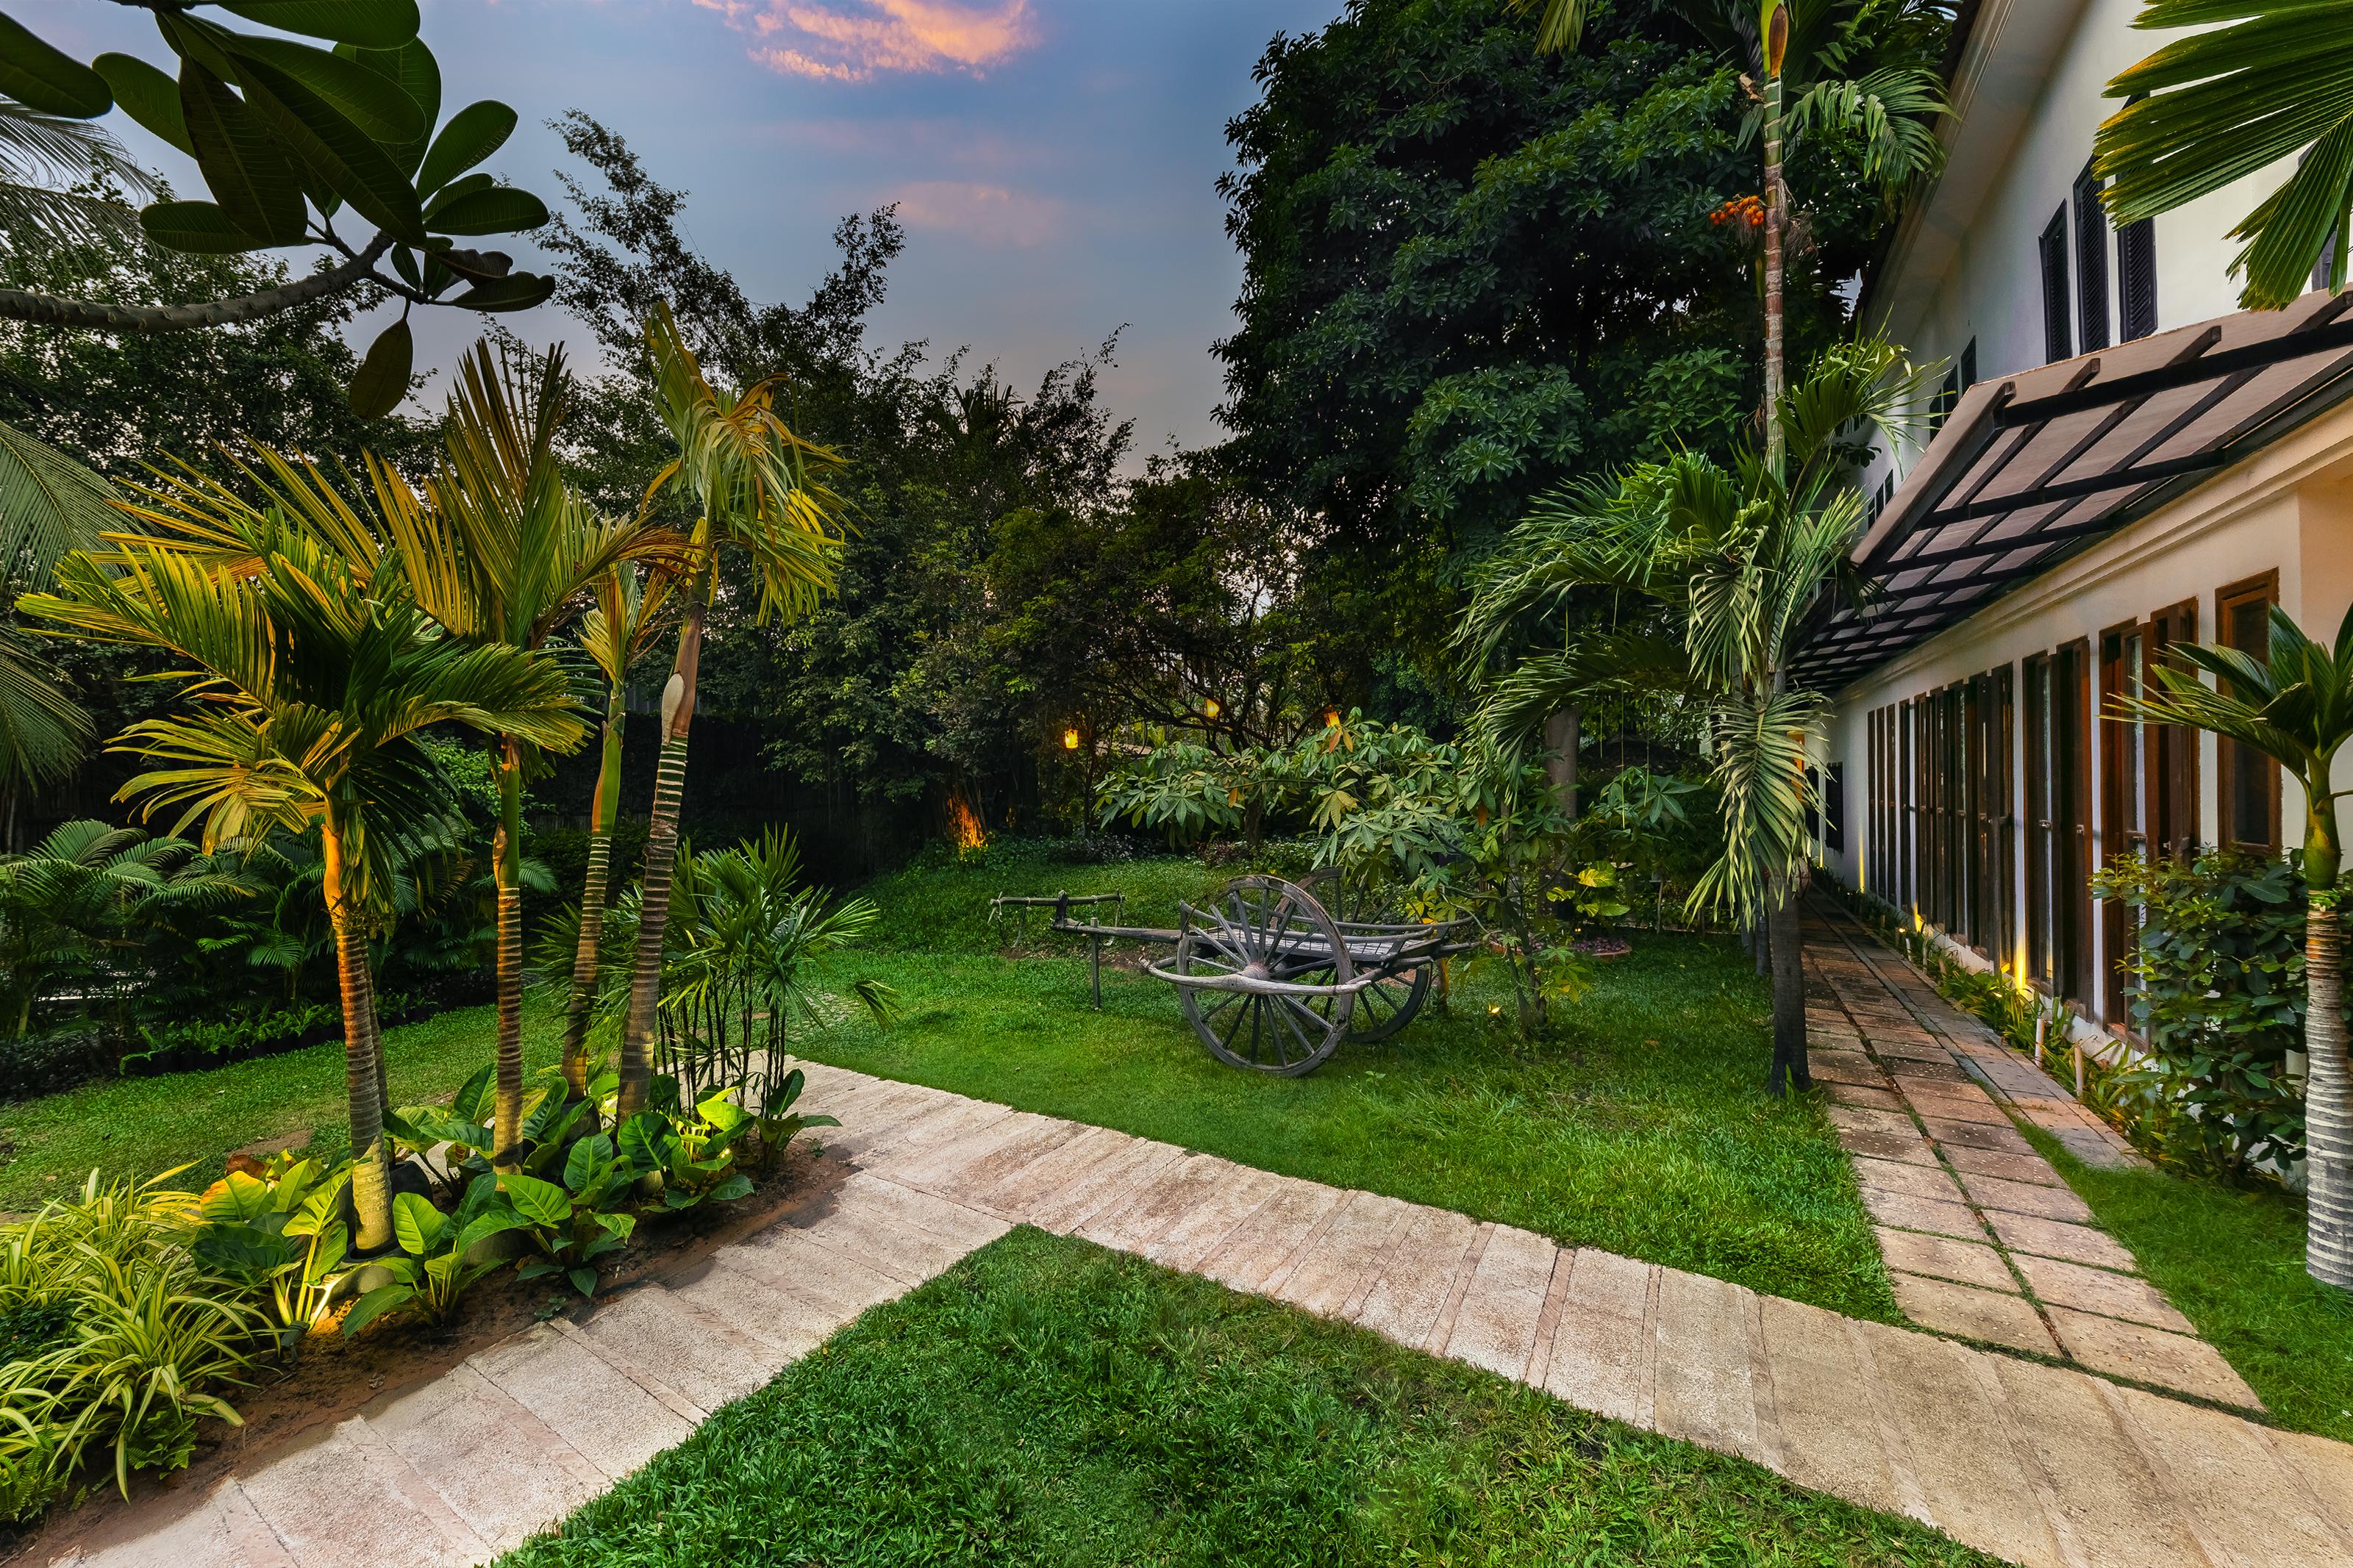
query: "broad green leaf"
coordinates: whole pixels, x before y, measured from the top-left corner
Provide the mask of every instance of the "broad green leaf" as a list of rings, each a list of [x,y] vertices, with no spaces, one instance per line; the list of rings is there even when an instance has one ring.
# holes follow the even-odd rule
[[[749,1194],[754,1189],[754,1184],[749,1177],[738,1172],[712,1191],[709,1196],[720,1201],[734,1201]]]
[[[261,249],[269,242],[249,235],[219,206],[210,202],[169,201],[152,204],[140,211],[142,230],[159,245],[188,254],[228,254]]]
[[[343,1321],[341,1331],[347,1336],[354,1334],[383,1313],[408,1304],[416,1295],[414,1286],[404,1283],[394,1283],[378,1287],[367,1292],[357,1300]]]
[[[428,148],[432,129],[439,116],[442,85],[437,60],[421,39],[413,39],[395,49],[370,49],[345,44],[335,47],[337,54],[354,60],[396,83],[420,108],[423,127],[417,135],[395,148],[388,147],[399,166],[413,175]]]
[[[413,185],[385,147],[299,81],[269,65],[240,56],[236,68],[257,116],[265,121],[323,183],[377,226],[411,244],[422,244],[424,237],[421,211]]]
[[[727,1098],[728,1090],[709,1097],[697,1104],[697,1112],[706,1121],[722,1132],[734,1131],[748,1124],[752,1119],[748,1113]]]
[[[148,62],[120,52],[100,55],[91,65],[111,89],[117,106],[136,123],[192,158],[196,151],[189,135],[180,100],[179,85],[171,76]]]
[[[431,215],[454,199],[475,191],[491,189],[496,184],[495,176],[487,172],[477,172],[460,177],[443,187],[428,200],[425,209],[430,221]]]
[[[495,1100],[494,1067],[486,1065],[468,1079],[453,1098],[450,1108],[453,1112],[470,1121],[483,1122],[487,1111]]]
[[[393,48],[417,37],[421,22],[416,0],[218,0],[224,9],[245,19],[299,35],[375,48]]]
[[[666,1120],[658,1111],[639,1111],[621,1127],[617,1142],[619,1153],[641,1171],[651,1172],[662,1169],[667,1163],[668,1147],[677,1141]]]
[[[0,13],[0,91],[41,112],[76,119],[89,119],[106,113],[114,101],[108,85],[100,74],[38,37],[5,13]]]
[[[218,1222],[231,1222],[249,1219],[273,1207],[269,1184],[241,1171],[230,1171],[202,1195],[199,1211],[205,1219]]]
[[[279,1236],[248,1224],[229,1224],[206,1226],[191,1244],[190,1252],[200,1264],[212,1270],[251,1278],[264,1277],[293,1262],[298,1255],[295,1247]]]
[[[575,1192],[582,1190],[596,1174],[599,1167],[614,1159],[615,1149],[611,1140],[601,1132],[575,1142],[568,1152],[564,1171],[564,1184]]]
[[[422,1257],[429,1251],[448,1223],[446,1217],[427,1199],[418,1194],[403,1192],[395,1194],[393,1201],[395,1237],[402,1249],[409,1254]]]
[[[233,34],[227,48],[238,61],[259,61],[298,81],[371,139],[386,143],[403,143],[421,139],[430,131],[421,106],[396,82],[354,59],[294,41]]]
[[[460,1232],[451,1248],[451,1257],[461,1258],[482,1241],[491,1237],[523,1227],[527,1222],[512,1209],[501,1207],[476,1217]]]
[[[628,1214],[599,1214],[595,1216],[596,1224],[606,1230],[610,1237],[617,1242],[625,1242],[633,1233],[637,1221],[634,1215]]]
[[[296,244],[302,240],[306,210],[301,182],[261,118],[218,76],[195,59],[184,59],[180,83],[182,110],[206,184],[230,221],[256,239],[270,245]]]
[[[364,418],[380,418],[390,414],[407,393],[413,368],[414,340],[405,315],[377,335],[353,378],[349,390],[349,402],[353,413]]]
[[[519,120],[515,110],[496,100],[479,100],[457,111],[435,137],[417,173],[417,187],[421,195],[430,195],[492,155],[510,138]]]
[[[576,1268],[568,1271],[567,1279],[584,1297],[594,1298],[597,1278],[596,1269],[587,1268]]]
[[[499,1178],[502,1189],[517,1212],[532,1224],[551,1229],[569,1222],[572,1205],[569,1193],[559,1184],[520,1173],[506,1173]]]

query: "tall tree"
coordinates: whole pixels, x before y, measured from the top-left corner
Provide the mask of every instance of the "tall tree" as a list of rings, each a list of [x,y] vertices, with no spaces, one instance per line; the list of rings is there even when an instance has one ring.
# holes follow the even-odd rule
[[[422,732],[449,723],[555,749],[577,743],[585,731],[565,675],[547,658],[502,645],[467,646],[443,634],[410,595],[399,559],[364,502],[340,493],[318,468],[262,449],[227,482],[193,471],[159,481],[132,510],[142,528],[101,555],[79,551],[58,564],[56,591],[19,601],[25,612],[87,638],[158,650],[185,686],[183,709],[134,724],[116,743],[151,764],[125,788],[150,813],[176,809],[179,826],[202,819],[206,847],[318,825],[343,1003],[358,1246],[380,1247],[391,1240],[390,1163],[382,1131],[385,1079],[367,942],[375,911],[389,904],[392,862],[404,835],[436,821],[447,805],[448,784]]]
[[[580,610],[591,588],[625,561],[681,558],[684,541],[636,517],[611,518],[595,511],[565,480],[554,443],[570,402],[562,350],[551,349],[526,374],[484,342],[461,360],[445,422],[446,451],[425,481],[422,501],[394,469],[375,465],[387,529],[416,602],[460,642],[537,652]],[[491,738],[500,806],[491,855],[497,910],[494,1163],[505,1170],[520,1160],[524,1089],[522,1047],[522,807],[525,774],[540,765],[527,735],[505,731]]]
[[[2343,1289],[2353,1289],[2353,1078],[2343,1005],[2342,847],[2337,803],[2349,792],[2335,787],[2336,763],[2353,734],[2353,609],[2341,621],[2333,649],[2309,638],[2284,610],[2274,607],[2264,658],[2220,646],[2175,645],[2183,665],[2155,665],[2156,695],[2117,700],[2117,718],[2193,727],[2248,747],[2277,762],[2302,790],[2306,811],[2303,869],[2307,892],[2305,1014],[2307,1227],[2306,1269],[2313,1279]]]
[[[2244,279],[2240,303],[2247,309],[2281,309],[2304,293],[2325,261],[2327,288],[2344,289],[2353,245],[2353,0],[2151,0],[2133,24],[2142,29],[2193,28],[2110,81],[2105,95],[2127,101],[2094,132],[2094,164],[2111,216],[2119,226],[2153,218],[2292,157],[2298,161],[2292,174],[2229,232],[2243,244],[2230,270]]]
[[[661,701],[661,742],[644,865],[638,938],[621,1050],[617,1114],[626,1117],[642,1107],[650,1078],[670,891],[678,850],[680,806],[704,631],[723,557],[738,551],[749,560],[757,595],[756,617],[805,616],[834,584],[845,530],[842,503],[829,484],[842,459],[796,434],[776,408],[782,387],[773,377],[730,395],[707,380],[667,308],[658,305],[645,328],[657,408],[677,453],[647,489],[648,510],[673,485],[683,491],[695,510],[678,651]]]
[[[1781,466],[1748,448],[1728,465],[1696,452],[1629,469],[1616,484],[1589,483],[1542,498],[1474,602],[1464,637],[1475,652],[1490,645],[1485,631],[1531,613],[1560,616],[1599,592],[1628,600],[1632,612],[1588,619],[1566,653],[1535,658],[1500,684],[1482,719],[1508,747],[1546,714],[1587,700],[1600,683],[1653,679],[1695,693],[1706,703],[1727,833],[1725,853],[1695,883],[1693,906],[1770,932],[1773,1002],[1772,1091],[1809,1088],[1798,905],[1809,873],[1810,755],[1821,746],[1828,704],[1819,693],[1791,688],[1788,670],[1825,594],[1860,594],[1849,553],[1863,525],[1863,500],[1853,483],[1853,447],[1841,433],[1859,425],[1891,439],[1917,404],[1920,378],[1891,346],[1866,341],[1827,350],[1779,405]],[[1660,647],[1660,611],[1682,657],[1669,659]]]

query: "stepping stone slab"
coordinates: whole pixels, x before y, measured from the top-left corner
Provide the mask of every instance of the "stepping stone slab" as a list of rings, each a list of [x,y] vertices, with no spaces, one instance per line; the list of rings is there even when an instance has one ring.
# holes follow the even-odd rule
[[[2029,1565],[2061,1563],[2041,1506],[2009,1439],[2005,1423],[1977,1368],[1984,1354],[1943,1339],[1869,1323],[1856,1324],[1883,1380],[1881,1384],[1932,1524],[1972,1545]]]
[[[1245,1166],[1229,1165],[1210,1196],[1180,1217],[1162,1236],[1140,1247],[1142,1256],[1163,1266],[1190,1271],[1281,1185],[1282,1178]]]
[[[931,1193],[916,1191],[887,1179],[861,1172],[845,1182],[838,1201],[864,1215],[915,1229],[968,1251],[994,1241],[1012,1228],[1009,1222],[952,1199]]]
[[[907,1288],[922,1284],[961,1259],[970,1247],[903,1222],[859,1200],[859,1194],[845,1188],[830,1210],[810,1216],[796,1215],[763,1233],[763,1237],[797,1235],[899,1281]]]
[[[488,1548],[406,1464],[366,1432],[363,1423],[348,1422],[312,1429],[279,1451],[260,1469],[238,1479],[241,1489],[300,1568],[460,1568],[491,1555]]]
[[[977,1101],[961,1101],[923,1113],[893,1130],[880,1146],[883,1152],[871,1158],[871,1167],[886,1174],[913,1166],[926,1151],[938,1151],[1013,1114],[1008,1107]]]
[[[1850,1153],[1910,1163],[1933,1165],[1937,1163],[1935,1149],[1915,1133],[1901,1134],[1874,1131],[1857,1131],[1841,1128],[1836,1132],[1841,1143]]]
[[[785,1353],[720,1317],[703,1311],[668,1289],[648,1283],[603,1300],[579,1327],[601,1352],[650,1371],[707,1414],[761,1387],[789,1361]]]
[[[1024,1222],[1036,1206],[1073,1183],[1102,1167],[1106,1162],[1137,1148],[1137,1140],[1111,1129],[1089,1128],[1065,1143],[1034,1159],[1029,1164],[1001,1173],[994,1182],[975,1182],[958,1194],[965,1201]]]
[[[64,1568],[296,1568],[296,1562],[230,1477],[206,1493],[160,1499],[144,1505],[137,1513],[100,1528],[95,1538],[67,1556],[44,1560]]]
[[[2131,1254],[2106,1234],[2089,1226],[2064,1223],[2002,1211],[1989,1211],[1987,1219],[1999,1240],[2012,1252],[2027,1253],[2126,1272],[2136,1271],[2137,1266]]]
[[[1867,1192],[1876,1191],[1957,1204],[1965,1201],[1952,1176],[1939,1167],[1858,1157],[1852,1163],[1859,1185]]]
[[[1984,1238],[1984,1228],[1971,1210],[1958,1200],[1947,1202],[1864,1187],[1862,1192],[1864,1206],[1880,1225],[1977,1240]]]
[[[605,1489],[606,1474],[497,1385],[463,1364],[419,1387],[371,1402],[359,1412],[372,1431],[405,1459],[481,1541],[497,1551],[505,1552]]]
[[[1361,1300],[1388,1259],[1393,1239],[1410,1221],[1410,1206],[1398,1200],[1363,1192],[1352,1192],[1314,1238],[1261,1287],[1270,1296],[1325,1317],[1343,1318],[1348,1308]]]
[[[1983,1208],[2031,1215],[2050,1220],[2089,1225],[2094,1217],[2089,1206],[2070,1189],[2018,1182],[1987,1174],[1965,1173],[1960,1178],[1971,1199]]]
[[[2195,1540],[2158,1486],[2137,1444],[2119,1426],[2096,1380],[2085,1374],[2005,1357],[1988,1359],[2010,1405],[2012,1429],[2021,1444],[2032,1457],[2050,1492],[2052,1522],[2072,1541],[2080,1560],[2096,1563],[2202,1563]]]
[[[1831,1105],[1826,1109],[1825,1115],[1835,1127],[1850,1131],[1880,1132],[1897,1137],[1909,1138],[1920,1135],[1911,1117],[1904,1113],[1868,1109]]]
[[[936,1187],[960,1190],[965,1184],[985,1184],[987,1178],[979,1168],[1001,1159],[1003,1168],[1017,1168],[1075,1134],[1075,1124],[1016,1111],[930,1151],[909,1163],[891,1166],[891,1179],[912,1187]]]
[[[854,1253],[825,1245],[798,1231],[781,1227],[764,1232],[714,1256],[714,1268],[757,1281],[770,1295],[758,1304],[736,1291],[733,1305],[758,1314],[723,1312],[730,1321],[795,1346],[792,1354],[805,1353],[810,1334],[818,1340],[871,1307],[907,1293],[913,1283],[896,1273],[886,1273]],[[705,1300],[698,1282],[679,1288],[702,1310],[720,1310],[718,1301]]]
[[[1424,1343],[1436,1325],[1481,1230],[1475,1222],[1450,1211],[1417,1207],[1404,1231],[1392,1243],[1385,1264],[1352,1311],[1356,1323],[1398,1343],[1418,1347]]]
[[[1229,1179],[1233,1167],[1217,1157],[1195,1154],[1179,1157],[1125,1203],[1104,1205],[1071,1234],[1106,1247],[1135,1252],[1167,1231],[1192,1210],[1209,1201]]]
[[[2103,1128],[2049,1128],[2052,1136],[2072,1155],[2085,1165],[2097,1169],[2117,1170],[2147,1167],[2147,1161]]]
[[[2039,1155],[2020,1155],[1956,1144],[1944,1149],[1944,1158],[1957,1170],[1967,1173],[1989,1175],[2044,1186],[2064,1186],[2062,1177]]]
[[[2021,1295],[1978,1289],[1890,1268],[1890,1278],[1899,1305],[1911,1321],[1924,1328],[2045,1355],[2058,1355],[2059,1349],[2033,1306]]]
[[[2047,1303],[2194,1336],[2195,1327],[2143,1279],[2024,1253],[2018,1255],[2018,1266],[2036,1297]]]
[[[1888,1063],[1890,1072],[1899,1085],[1908,1090],[1916,1086],[1926,1087],[1931,1093],[1941,1088],[1954,1092],[1972,1084],[1968,1074],[1947,1058],[1936,1061],[1898,1057]]]
[[[2242,1408],[2262,1409],[2262,1404],[2220,1353],[2200,1340],[2051,1304],[2047,1309],[2067,1353],[2088,1367]]]
[[[1498,1226],[1490,1235],[1456,1314],[1452,1331],[1442,1353],[1513,1380],[1525,1380],[1535,1345],[1537,1330],[1556,1268],[1573,1258],[1546,1238],[1512,1226]]]
[[[786,1287],[758,1270],[756,1247],[748,1245],[728,1248],[669,1284],[671,1293],[702,1313],[761,1343],[778,1366],[805,1354],[857,1311]],[[896,1281],[885,1281],[894,1292]]]
[[[1924,1115],[1922,1121],[1930,1140],[1946,1144],[1958,1144],[1997,1152],[2021,1154],[2032,1154],[2032,1146],[2006,1121],[2000,1125],[1962,1121]]]
[[[1857,1416],[1872,1409],[1872,1390],[1842,1318],[1822,1310],[1771,1297],[1760,1299],[1763,1345],[1775,1408],[1774,1438],[1783,1473],[1797,1483],[1885,1512],[1903,1512],[1905,1500],[1890,1464],[1887,1442],[1873,1422]]]
[[[1916,1085],[1900,1081],[1905,1098],[1924,1121],[1957,1121],[2005,1128],[2012,1126],[2009,1114],[1987,1096],[1973,1098],[1926,1091]]]
[[[1829,1083],[1828,1095],[1833,1103],[1843,1106],[1861,1107],[1900,1112],[1905,1109],[1905,1101],[1891,1090],[1830,1080],[1824,1080]]]
[[[691,1436],[694,1422],[674,1411],[586,1348],[544,1324],[477,1353],[465,1363],[496,1384],[608,1477],[617,1479],[638,1468],[655,1454]]]
[[[1653,1327],[1656,1338],[1653,1420],[1659,1432],[1755,1460],[1762,1460],[1745,1313],[1746,1290],[1727,1282],[1673,1269],[1661,1268]]]
[[[1813,1076],[1829,1081],[1873,1087],[1884,1087],[1888,1081],[1886,1073],[1867,1057],[1856,1052],[1815,1047],[1809,1052],[1809,1066]]]
[[[1651,1322],[1660,1271],[1652,1266],[1588,1247],[1575,1251],[1544,1384],[1550,1393],[1582,1408],[1647,1429],[1652,1423],[1657,1338]]]
[[[2321,1501],[2330,1519],[2348,1539],[2353,1539],[2353,1446],[2302,1433],[2274,1430],[2267,1434],[2273,1445],[2307,1481],[2311,1497]]]
[[[2000,1252],[1991,1245],[1875,1226],[1875,1237],[1889,1268],[1976,1286],[1986,1290],[2015,1292],[2018,1288]]]
[[[1069,1234],[1103,1208],[1125,1204],[1184,1155],[1182,1151],[1167,1145],[1132,1138],[1127,1145],[1053,1191],[1023,1206],[1019,1216],[1027,1222],[1060,1234]]]
[[[1346,1194],[1317,1184],[1288,1178],[1203,1261],[1200,1272],[1235,1289],[1255,1291],[1289,1260],[1339,1207]]]

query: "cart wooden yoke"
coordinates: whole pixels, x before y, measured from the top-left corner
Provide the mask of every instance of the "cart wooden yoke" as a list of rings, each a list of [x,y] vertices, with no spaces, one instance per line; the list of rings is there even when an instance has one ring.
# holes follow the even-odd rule
[[[1211,1055],[1231,1066],[1282,1076],[1304,1075],[1330,1058],[1344,1038],[1378,1041],[1403,1028],[1422,1008],[1442,960],[1472,948],[1470,920],[1435,922],[1340,921],[1308,889],[1282,879],[1249,875],[1231,881],[1207,905],[1182,904],[1176,931],[1104,924],[1092,907],[1083,921],[1072,913],[1076,907],[1124,903],[1121,893],[992,899],[992,920],[1005,908],[1050,908],[1050,930],[1089,939],[1093,1005],[1101,1006],[1101,954],[1105,942],[1124,939],[1171,947],[1171,956],[1147,965],[1147,972],[1176,987],[1187,1019]]]

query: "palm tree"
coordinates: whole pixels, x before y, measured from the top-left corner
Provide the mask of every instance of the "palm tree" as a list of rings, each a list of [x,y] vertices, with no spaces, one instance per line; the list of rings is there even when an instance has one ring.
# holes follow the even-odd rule
[[[76,548],[96,547],[103,531],[121,519],[111,507],[113,486],[52,447],[5,424],[0,424],[0,581],[46,585],[57,560]],[[0,818],[0,847],[11,841],[16,798],[68,775],[79,761],[90,731],[88,718],[58,684],[55,671],[11,626],[0,625],[0,797],[9,807]]]
[[[2303,871],[2307,889],[2305,1027],[2308,1215],[2306,1268],[2312,1279],[2353,1290],[2353,1082],[2342,1004],[2343,931],[2338,911],[2342,855],[2336,802],[2350,792],[2332,785],[2336,758],[2353,734],[2353,610],[2341,622],[2333,649],[2310,640],[2284,610],[2273,608],[2267,653],[2263,659],[2227,647],[2179,645],[2172,650],[2184,663],[2154,666],[2157,694],[2116,700],[2116,717],[2201,729],[2273,758],[2303,789],[2306,811]],[[2211,688],[2200,679],[2200,670],[2217,679]]]
[[[1949,112],[1938,74],[1926,62],[1924,45],[1947,23],[1940,0],[1668,0],[1667,7],[1718,50],[1757,76],[1749,88],[1757,106],[1743,132],[1761,142],[1764,188],[1763,264],[1765,344],[1763,426],[1767,466],[1778,470],[1784,458],[1778,407],[1785,385],[1785,255],[1791,217],[1784,155],[1798,138],[1834,132],[1862,142],[1864,177],[1891,197],[1941,168],[1944,151],[1934,132],[1935,121]],[[1574,49],[1581,39],[1592,0],[1510,0],[1514,11],[1541,10],[1535,46],[1540,53]]]
[[[569,406],[569,381],[559,347],[542,358],[528,384],[484,341],[462,359],[448,405],[444,451],[420,500],[396,473],[374,464],[389,534],[417,604],[460,642],[537,651],[585,605],[587,591],[623,561],[676,554],[684,541],[641,520],[615,521],[596,512],[566,484],[559,468],[554,438]],[[491,856],[497,900],[494,1163],[505,1170],[520,1158],[524,1092],[522,1044],[522,940],[521,857],[522,783],[538,761],[523,736],[500,732],[491,741],[501,807]]]
[[[1825,699],[1790,686],[1790,666],[1825,598],[1862,593],[1848,554],[1864,521],[1843,430],[1861,423],[1891,438],[1919,395],[1921,377],[1891,345],[1865,340],[1822,353],[1778,408],[1782,467],[1745,450],[1728,467],[1696,452],[1628,470],[1613,483],[1591,482],[1540,498],[1479,588],[1461,637],[1478,665],[1495,645],[1492,630],[1528,616],[1556,616],[1578,607],[1590,617],[1560,651],[1534,657],[1491,685],[1479,721],[1509,752],[1546,715],[1611,688],[1675,690],[1704,701],[1725,817],[1725,850],[1694,885],[1692,906],[1769,932],[1774,1031],[1771,1089],[1808,1088],[1798,903],[1810,868],[1806,814],[1816,804],[1806,764],[1824,735]]]
[[[834,583],[844,533],[843,503],[829,487],[828,476],[845,466],[839,456],[796,435],[776,408],[781,379],[770,377],[730,396],[709,383],[665,306],[658,306],[645,330],[653,375],[655,405],[679,452],[649,485],[646,509],[670,485],[682,486],[698,513],[691,529],[693,565],[685,577],[686,597],[675,662],[661,700],[661,742],[643,871],[639,923],[620,1055],[617,1113],[625,1117],[642,1107],[650,1078],[661,982],[664,933],[679,839],[679,813],[702,637],[723,554],[732,547],[748,557],[757,586],[757,616],[797,617],[814,606]]]
[[[2348,229],[2353,229],[2353,3],[2344,0],[2152,0],[2134,25],[2144,29],[2198,26],[2111,80],[2105,95],[2128,100],[2094,132],[2094,168],[2107,183],[2103,198],[2119,226],[2152,218],[2293,156],[2302,160],[2280,189],[2261,202],[2230,233],[2244,244],[2230,270],[2244,279],[2240,303],[2246,309],[2281,309],[2304,293],[2326,255],[2327,288],[2341,290],[2348,283]]]
[[[664,613],[674,579],[664,573],[642,576],[634,564],[623,563],[607,573],[596,587],[596,605],[583,616],[578,639],[607,682],[607,696],[597,784],[594,797],[578,931],[567,1010],[562,1069],[571,1094],[577,1099],[587,1095],[587,1037],[598,992],[601,948],[615,827],[618,814],[628,671],[665,624]]]
[[[385,900],[405,826],[432,822],[446,809],[448,784],[422,732],[445,722],[555,749],[577,744],[586,732],[565,674],[545,657],[494,643],[470,647],[444,634],[415,602],[396,552],[388,549],[364,505],[341,495],[317,468],[257,447],[258,463],[237,463],[234,483],[188,470],[160,479],[131,510],[147,531],[116,536],[104,554],[79,551],[58,566],[56,590],[20,601],[27,613],[98,641],[156,649],[174,658],[192,700],[186,711],[134,723],[116,744],[152,765],[123,787],[149,813],[178,809],[176,830],[202,818],[206,847],[318,825],[343,1003],[358,1246],[380,1248],[391,1240],[390,1164],[382,1129],[385,1082],[367,942],[373,917]]]

